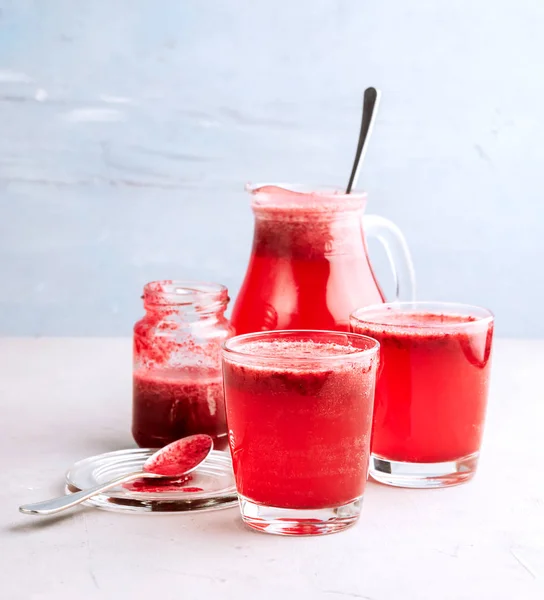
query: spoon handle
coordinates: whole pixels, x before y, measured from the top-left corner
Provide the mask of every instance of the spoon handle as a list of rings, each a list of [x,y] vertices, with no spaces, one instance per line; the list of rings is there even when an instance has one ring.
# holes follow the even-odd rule
[[[348,185],[346,190],[346,194],[350,194],[353,187],[356,187],[360,169],[368,146],[368,142],[377,113],[378,108],[381,95],[381,92],[375,88],[369,87],[364,91],[363,111],[358,143],[353,166]]]
[[[149,476],[149,473],[141,472],[133,472],[116,478],[100,485],[85,490],[36,503],[23,505],[19,507],[19,511],[25,514],[36,515],[52,515],[77,505],[93,497],[94,496],[123,483],[142,477]]]

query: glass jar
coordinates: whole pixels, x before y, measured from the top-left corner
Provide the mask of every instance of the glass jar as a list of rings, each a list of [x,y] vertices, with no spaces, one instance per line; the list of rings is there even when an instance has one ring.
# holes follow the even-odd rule
[[[221,343],[233,333],[224,313],[229,300],[227,288],[219,284],[184,281],[154,281],[144,287],[143,301],[146,315],[134,326],[133,400],[132,434],[139,447],[158,448],[187,435],[205,433],[213,437],[215,449],[224,449],[228,445],[221,366]]]

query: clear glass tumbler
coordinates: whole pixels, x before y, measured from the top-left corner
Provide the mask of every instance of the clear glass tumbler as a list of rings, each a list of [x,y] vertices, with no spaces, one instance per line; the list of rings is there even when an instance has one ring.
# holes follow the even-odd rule
[[[243,521],[252,528],[271,533],[287,535],[307,535],[331,533],[342,530],[355,522],[359,517],[368,471],[371,427],[379,344],[373,339],[356,334],[322,331],[297,330],[256,333],[234,337],[223,344],[223,367],[229,441]]]
[[[406,302],[365,307],[353,312],[350,322],[352,331],[373,337],[380,342],[380,368],[377,382],[371,452],[370,474],[377,481],[394,486],[424,488],[454,485],[472,479],[477,467],[485,419],[491,364],[491,355],[494,321],[492,313],[484,308],[459,304],[434,302]]]

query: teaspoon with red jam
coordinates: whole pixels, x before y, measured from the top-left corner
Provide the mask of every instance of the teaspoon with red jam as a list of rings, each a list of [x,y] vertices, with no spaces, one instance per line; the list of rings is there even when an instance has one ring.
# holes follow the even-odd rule
[[[180,439],[166,446],[155,453],[146,460],[141,471],[129,473],[94,487],[71,494],[36,503],[23,505],[19,507],[21,513],[33,515],[52,515],[71,508],[101,493],[119,485],[140,478],[177,478],[190,473],[199,467],[210,454],[213,448],[213,441],[210,436],[203,434],[197,434]]]

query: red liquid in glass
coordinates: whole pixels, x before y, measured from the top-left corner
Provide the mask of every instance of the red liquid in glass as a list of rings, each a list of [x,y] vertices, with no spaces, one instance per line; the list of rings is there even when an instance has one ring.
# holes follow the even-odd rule
[[[371,371],[376,364],[336,366],[332,369],[317,364],[313,372],[261,366],[246,366],[224,360],[224,377],[231,452],[238,493],[255,503],[281,508],[314,509],[344,505],[363,495],[366,480],[369,458],[369,434],[372,416],[374,381]],[[322,345],[327,352],[331,352],[331,345]],[[278,352],[283,354],[281,345],[276,345]],[[314,344],[313,352],[318,352],[318,345]]]
[[[381,343],[381,354],[375,401],[372,444],[372,454],[389,460],[418,463],[444,462],[467,456],[478,451],[481,443],[486,406],[491,363],[490,359],[493,325],[487,322],[476,326],[471,322],[465,330],[461,324],[476,319],[464,316],[429,314],[403,314],[388,316],[388,325],[352,323],[352,331],[373,337]]]
[[[140,447],[160,448],[185,436],[201,433],[210,435],[214,442],[214,448],[223,449],[227,447],[226,423],[223,390],[221,376],[214,371],[214,375],[208,377],[200,371],[192,375],[189,369],[184,371],[170,370],[144,370],[133,375],[133,422],[132,431],[134,439]]]
[[[237,334],[278,329],[317,329],[349,331],[349,314],[359,307],[384,302],[384,296],[375,279],[368,258],[361,226],[361,211],[331,213],[330,205],[321,211],[314,206],[311,211],[276,207],[265,216],[256,214],[253,247],[246,276],[233,309],[232,323]]]

